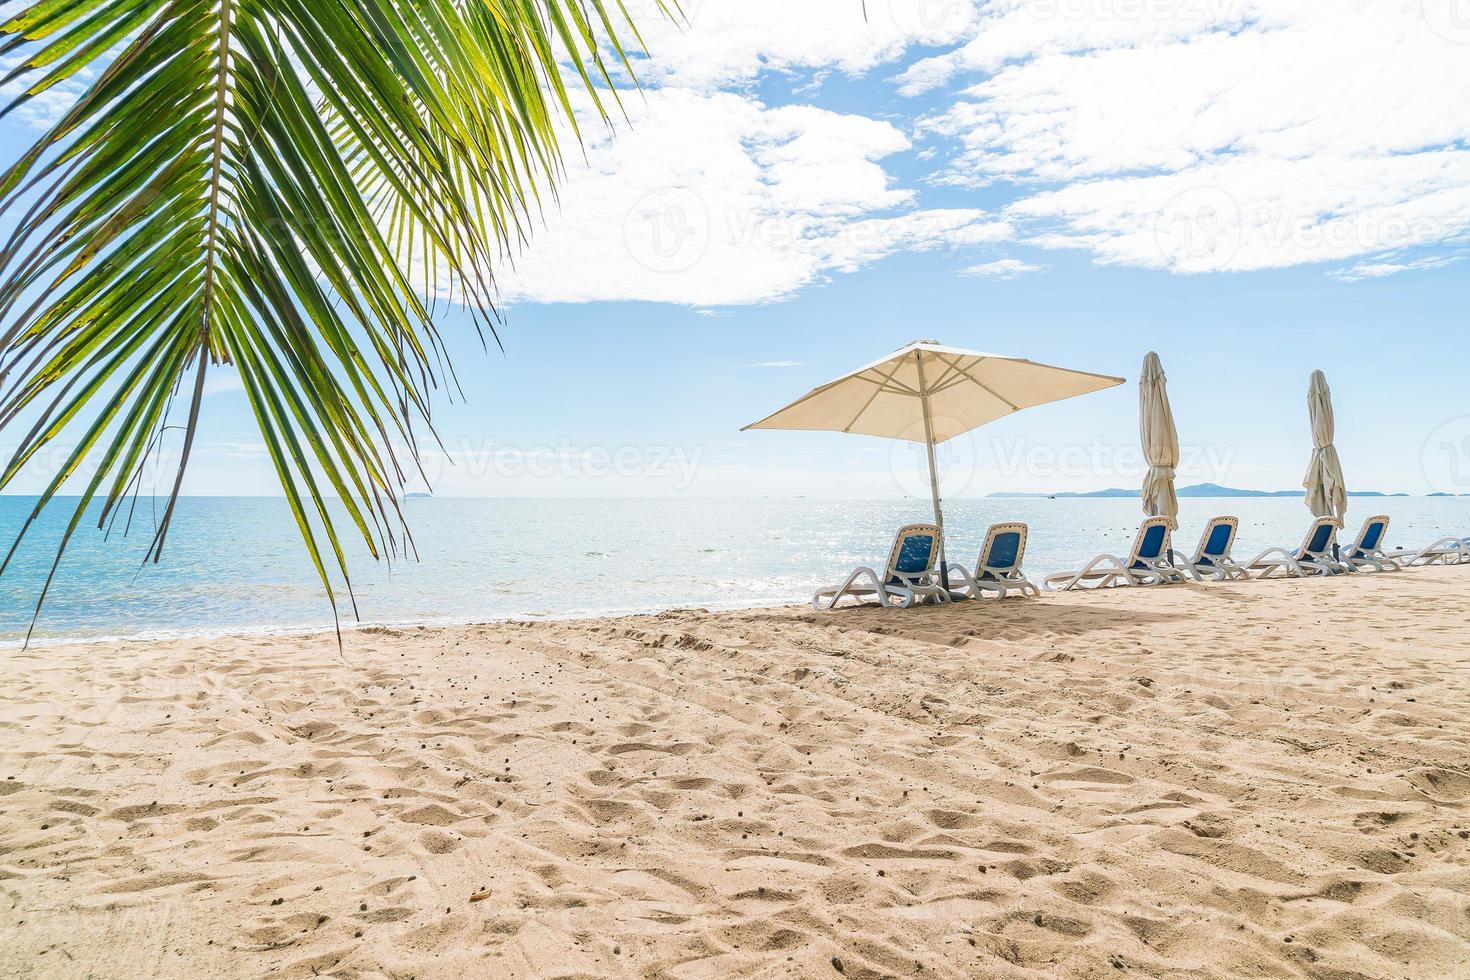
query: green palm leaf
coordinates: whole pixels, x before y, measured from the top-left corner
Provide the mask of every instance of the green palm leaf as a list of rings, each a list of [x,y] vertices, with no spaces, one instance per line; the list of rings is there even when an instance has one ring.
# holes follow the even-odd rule
[[[557,126],[576,125],[564,76],[575,78],[600,113],[612,89],[603,50],[628,67],[603,0],[38,0],[0,26],[0,54],[19,63],[2,82],[25,86],[0,118],[87,69],[97,74],[83,95],[0,179],[0,214],[15,224],[0,246],[0,431],[24,431],[0,476],[0,490],[64,432],[76,435],[0,567],[2,573],[41,512],[71,479],[84,486],[35,607],[38,615],[63,553],[90,506],[98,502],[98,527],[111,527],[168,429],[183,429],[179,461],[146,558],[161,559],[198,427],[210,367],[229,363],[237,372],[311,559],[336,610],[335,580],[352,589],[337,524],[345,519],[377,559],[412,547],[397,504],[437,387],[453,382],[425,295],[444,283],[494,332],[493,280],[499,261],[523,241],[559,166]],[[324,500],[342,500],[335,520]]]

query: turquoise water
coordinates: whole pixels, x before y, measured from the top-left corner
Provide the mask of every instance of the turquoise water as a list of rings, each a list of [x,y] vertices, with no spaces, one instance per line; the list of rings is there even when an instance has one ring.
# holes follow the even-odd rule
[[[599,615],[683,606],[718,608],[798,602],[858,564],[881,563],[896,525],[929,518],[927,502],[911,500],[717,499],[440,499],[405,501],[421,560],[378,564],[365,556],[354,564],[354,581],[362,622],[403,624],[484,621],[510,617]],[[181,501],[162,565],[139,567],[151,532],[150,503],[142,500],[131,537],[108,541],[84,524],[64,561],[36,631],[41,640],[331,627],[331,609],[305,558],[283,500],[265,498],[187,498]],[[1064,569],[1103,550],[1125,550],[1138,521],[1138,501],[1124,499],[989,499],[951,501],[946,508],[950,558],[972,564],[984,527],[996,520],[1025,519],[1033,528],[1025,565],[1034,574]],[[1243,520],[1236,554],[1245,558],[1268,546],[1298,543],[1310,518],[1299,499],[1184,499],[1176,547],[1192,549],[1205,518],[1231,512]],[[1353,498],[1348,520],[1351,529],[1375,512],[1392,516],[1391,546],[1420,546],[1446,534],[1470,535],[1470,498]],[[0,581],[0,643],[23,637],[67,512],[52,507]],[[28,497],[0,497],[0,538],[8,543],[33,503]]]

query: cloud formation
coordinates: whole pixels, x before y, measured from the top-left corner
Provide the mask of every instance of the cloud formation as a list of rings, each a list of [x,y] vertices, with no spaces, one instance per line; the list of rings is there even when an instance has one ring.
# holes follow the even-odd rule
[[[1048,267],[1042,265],[1029,263],[1013,258],[1004,258],[998,260],[972,265],[960,270],[960,275],[966,277],[1011,280],[1027,274],[1043,271]]]
[[[1442,268],[1461,260],[1462,256],[1429,256],[1424,258],[1402,261],[1360,262],[1350,267],[1333,270],[1328,274],[1333,278],[1345,282],[1353,282],[1365,279],[1381,278],[1407,271],[1421,271]]]
[[[914,46],[956,45],[973,31],[979,3],[965,0],[679,0],[684,19],[670,19],[659,15],[655,0],[629,0],[627,6],[651,59],[634,65],[640,80],[658,85],[674,86],[706,92],[751,84],[765,72],[792,73],[804,70],[859,75],[898,59]]]
[[[636,63],[642,91],[619,82],[627,117],[611,133],[589,119],[584,157],[572,150],[560,196],[528,248],[497,273],[504,299],[513,302],[640,300],[709,307],[773,301],[903,251],[941,255],[964,275],[1008,279],[1036,270],[1016,259],[974,263],[969,247],[1009,241],[1081,252],[1099,263],[1190,273],[1235,272],[1332,262],[1331,276],[1346,281],[1445,266],[1470,237],[1470,45],[1470,23],[1453,0],[995,0],[681,0],[685,24],[656,15],[653,0],[628,5],[652,56]],[[65,108],[80,88],[70,83],[26,108],[24,122],[42,126]],[[844,87],[839,109],[820,107],[834,81],[860,78],[856,88]],[[943,192],[947,207],[931,206],[924,193]]]
[[[1470,25],[1454,19],[1451,0],[1365,0],[1327,5],[1301,0],[1005,0],[988,5],[971,42],[918,62],[898,78],[910,94],[978,74],[950,106],[923,119],[919,131],[955,148],[934,180],[961,188],[1013,184],[1019,191],[1009,211],[1036,245],[1089,249],[1098,261],[1190,273],[1251,270],[1326,261],[1453,241],[1470,230],[1470,102],[1452,93],[1470,92]]]
[[[572,167],[561,187],[559,204],[512,270],[500,273],[501,288],[511,301],[566,302],[641,300],[704,306],[743,304],[779,299],[835,273],[849,273],[899,250],[955,253],[968,246],[1004,240],[1014,234],[1010,223],[980,209],[925,209],[916,207],[916,192],[896,186],[879,161],[910,147],[905,135],[888,122],[806,106],[768,107],[745,95],[663,88],[650,90],[642,100],[630,101],[631,125],[588,143],[586,164]]]

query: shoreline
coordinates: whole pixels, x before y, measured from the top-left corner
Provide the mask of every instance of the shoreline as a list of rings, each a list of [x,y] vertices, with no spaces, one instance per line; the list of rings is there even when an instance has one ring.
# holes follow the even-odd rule
[[[487,618],[449,618],[433,620],[378,620],[344,623],[339,627],[344,640],[352,635],[388,630],[445,631],[518,624],[598,622],[685,612],[710,615],[767,610],[815,613],[808,600],[788,601],[773,599],[768,601],[717,603],[685,603],[545,614],[519,613]],[[188,628],[80,637],[38,637],[26,644],[20,638],[0,638],[0,651],[78,647],[154,645],[209,640],[277,638],[281,639],[335,637],[337,632],[331,625],[263,625],[250,627],[227,627],[213,630]],[[1101,590],[1075,590],[1070,593],[1043,592],[1038,599],[1044,602],[1070,595],[1076,597],[1130,591],[1125,588]],[[1261,581],[1266,587],[1292,581],[1307,582],[1320,581],[1314,577],[1297,580],[1281,578],[1228,583],[1235,586]],[[1216,588],[1222,583],[1185,583],[1165,588]],[[1445,567],[1423,566],[1403,569],[1406,574],[1415,575]],[[1347,578],[1375,578],[1377,573],[1355,573]],[[837,610],[839,614],[859,608],[846,604]],[[902,616],[906,610],[893,609],[886,612]],[[1161,587],[1144,586],[1131,591],[1145,591]],[[981,605],[993,604],[995,599],[978,600]]]
[[[755,510],[693,507],[689,542],[657,555],[627,543],[648,527],[653,511],[607,512],[632,522],[588,536],[582,531],[547,537],[516,563],[497,558],[509,544],[500,537],[515,532],[476,510],[474,535],[453,535],[454,520],[426,520],[419,529],[425,560],[353,567],[364,623],[353,622],[351,604],[340,603],[342,628],[423,626],[450,627],[521,619],[602,618],[688,607],[718,609],[767,608],[805,601],[816,587],[841,579],[853,566],[878,562],[895,526],[909,516],[896,509],[843,510],[840,526],[831,526],[823,505],[766,512],[761,501],[744,501]],[[138,579],[119,543],[92,542],[95,574],[73,569],[56,582],[31,645],[51,647],[79,642],[166,641],[213,635],[294,635],[333,631],[330,606],[308,569],[269,566],[260,555],[297,549],[293,529],[256,516],[270,532],[242,554],[242,564],[181,561]],[[1125,548],[1137,524],[1137,508],[1127,501],[1101,500],[1035,509],[1020,500],[1012,507],[965,510],[961,500],[951,516],[950,556],[968,565],[988,521],[1016,519],[1031,522],[1026,565],[1035,574],[1075,567],[1097,553]],[[1244,557],[1272,544],[1292,544],[1306,525],[1304,510],[1288,501],[1245,501],[1237,550]],[[1420,545],[1467,526],[1466,501],[1445,504],[1426,499],[1394,510],[1391,545]],[[9,570],[1,606],[0,649],[20,648],[47,565],[24,561]],[[1176,534],[1176,546],[1192,551],[1196,528],[1212,514],[1186,499],[1184,530]],[[534,497],[529,519],[554,521],[558,509]],[[227,547],[228,523],[197,541]],[[763,532],[754,539],[740,530],[759,515]],[[565,577],[546,582],[544,576],[566,567]]]
[[[358,622],[342,625],[341,632],[344,638],[350,634],[386,630],[450,630],[513,624],[594,621],[662,615],[669,612],[720,613],[791,608],[811,610],[808,602],[772,602],[632,607],[601,612],[578,611],[540,615],[523,613],[485,619],[457,619],[406,621],[387,620]],[[336,637],[333,626],[305,626],[267,626],[210,630],[185,629],[90,637],[42,637],[34,639],[27,646],[22,639],[0,639],[0,650],[22,651],[28,649],[95,646],[164,644],[198,640]]]

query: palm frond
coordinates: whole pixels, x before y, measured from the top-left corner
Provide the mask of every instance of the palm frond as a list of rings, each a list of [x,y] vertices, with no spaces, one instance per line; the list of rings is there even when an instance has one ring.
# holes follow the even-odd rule
[[[182,428],[182,445],[146,560],[161,559],[199,426],[206,377],[220,363],[236,370],[308,553],[336,610],[335,581],[352,590],[338,523],[346,521],[376,559],[411,546],[398,503],[437,389],[453,380],[428,297],[444,281],[494,335],[494,270],[522,241],[559,169],[558,130],[577,126],[564,76],[573,78],[603,115],[613,95],[604,50],[629,67],[613,27],[627,12],[598,0],[37,0],[0,26],[0,54],[17,65],[0,84],[25,86],[0,119],[63,82],[97,72],[84,94],[0,178],[0,215],[15,224],[0,250],[0,432],[22,432],[0,476],[2,490],[64,432],[76,434],[0,567],[1,575],[37,518],[70,480],[83,488],[35,607],[38,615],[68,542],[94,504],[98,527],[110,526],[169,429]],[[325,500],[343,502],[335,520]]]

